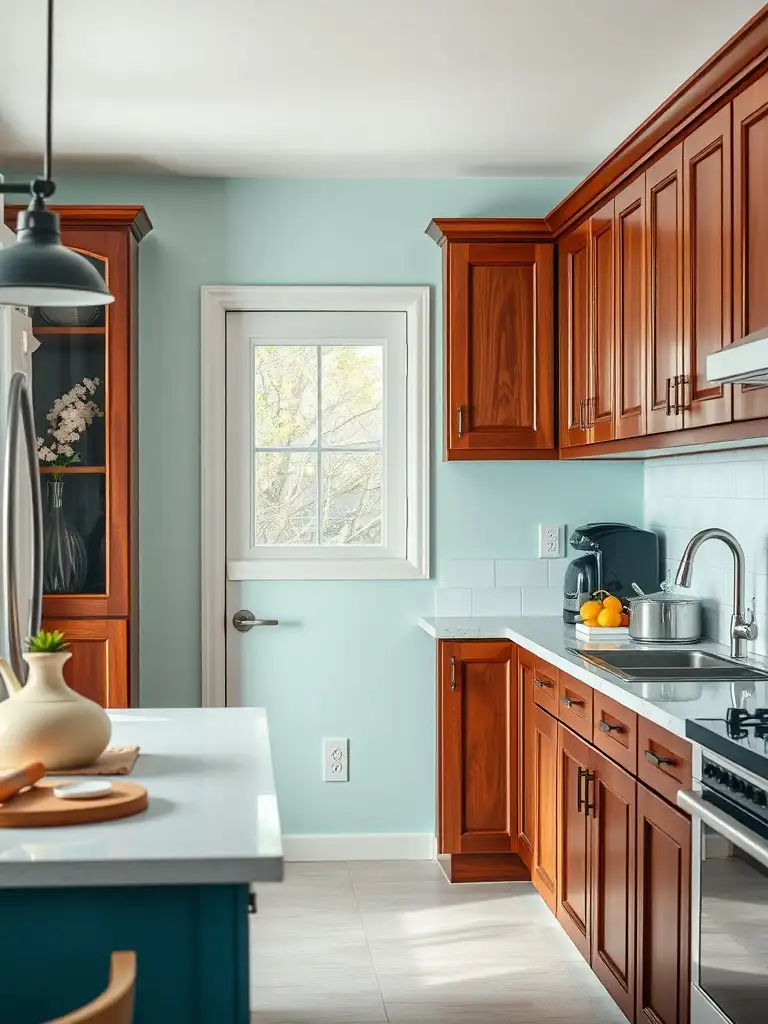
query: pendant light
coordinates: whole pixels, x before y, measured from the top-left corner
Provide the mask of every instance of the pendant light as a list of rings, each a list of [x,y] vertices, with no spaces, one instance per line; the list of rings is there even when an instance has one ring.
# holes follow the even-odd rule
[[[51,177],[52,147],[53,10],[53,0],[47,0],[47,67],[45,147],[43,176],[34,180],[30,185],[0,182],[0,194],[31,194],[32,198],[27,209],[19,213],[17,225],[17,241],[8,247],[0,249],[0,303],[22,307],[101,306],[115,301],[104,280],[92,264],[81,255],[63,246],[61,242],[59,216],[46,208],[46,202],[56,190]]]

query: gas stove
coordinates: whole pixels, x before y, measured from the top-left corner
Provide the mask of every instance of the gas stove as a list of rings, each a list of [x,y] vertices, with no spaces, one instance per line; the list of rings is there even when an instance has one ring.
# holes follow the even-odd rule
[[[768,708],[757,708],[753,710],[734,706],[726,708],[724,719],[689,719],[686,724],[686,735],[706,749],[717,753],[768,782]]]

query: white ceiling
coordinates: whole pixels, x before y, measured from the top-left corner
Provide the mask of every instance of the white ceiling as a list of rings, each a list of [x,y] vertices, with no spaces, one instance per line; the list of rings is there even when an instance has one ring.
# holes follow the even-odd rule
[[[757,0],[106,0],[59,0],[56,10],[55,148],[61,164],[83,169],[239,176],[451,176],[583,173],[593,167],[762,6]],[[0,0],[0,165],[36,164],[42,141],[45,0]]]

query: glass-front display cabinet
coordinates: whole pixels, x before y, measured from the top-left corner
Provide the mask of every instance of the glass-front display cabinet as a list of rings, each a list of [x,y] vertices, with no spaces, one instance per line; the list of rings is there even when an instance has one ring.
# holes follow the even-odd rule
[[[137,379],[138,244],[152,227],[143,207],[61,207],[52,207],[60,214],[63,243],[86,257],[106,281],[116,300],[107,307],[37,308],[31,311],[33,332],[40,345],[33,357],[33,393],[44,515],[44,576],[43,629],[61,629],[69,640],[72,656],[65,668],[65,678],[74,689],[108,707],[126,707],[139,701],[136,684],[138,635],[136,554],[137,486],[135,475]],[[15,227],[16,211],[11,208],[5,216],[10,227]]]

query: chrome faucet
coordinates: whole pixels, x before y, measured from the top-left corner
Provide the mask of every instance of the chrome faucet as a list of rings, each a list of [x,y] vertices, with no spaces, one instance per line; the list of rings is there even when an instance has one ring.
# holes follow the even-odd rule
[[[743,550],[737,539],[728,531],[717,528],[709,528],[700,531],[694,535],[688,543],[682,556],[676,575],[676,584],[687,588],[691,586],[694,558],[700,546],[707,540],[716,539],[723,541],[733,554],[734,566],[734,579],[733,610],[730,627],[731,647],[731,658],[746,658],[746,641],[755,639],[759,633],[753,611],[745,618],[745,559]]]

